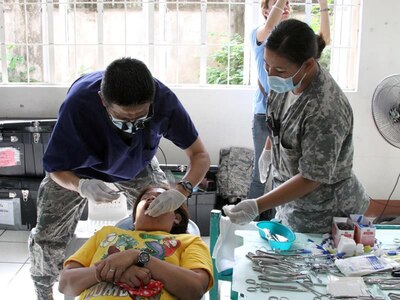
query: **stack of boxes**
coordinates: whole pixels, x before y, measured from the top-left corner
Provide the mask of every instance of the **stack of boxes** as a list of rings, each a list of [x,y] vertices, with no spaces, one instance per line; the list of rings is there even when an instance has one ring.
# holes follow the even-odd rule
[[[355,215],[350,215],[350,218],[340,217],[334,217],[332,227],[332,235],[334,242],[336,248],[339,243],[341,236],[345,236],[355,240],[356,244],[362,244],[365,246],[374,246],[375,240],[375,235],[376,229],[369,219],[362,215],[353,214]]]

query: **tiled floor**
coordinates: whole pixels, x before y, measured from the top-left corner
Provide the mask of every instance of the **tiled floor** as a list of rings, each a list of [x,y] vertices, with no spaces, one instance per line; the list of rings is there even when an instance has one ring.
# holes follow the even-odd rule
[[[5,299],[35,299],[34,293],[33,284],[30,278],[29,268],[30,268],[28,249],[27,242],[29,234],[29,231],[23,231],[1,230],[0,228],[0,298]],[[55,300],[64,299],[64,296],[59,293],[55,286]]]
[[[0,229],[0,299],[15,299],[34,300],[35,298],[33,284],[31,280],[29,270],[30,266],[27,242],[29,234],[29,231],[16,231]],[[229,283],[223,283],[221,286],[221,299],[229,299],[229,294],[230,288]],[[58,292],[58,288],[55,284],[54,291],[54,300],[63,300],[65,296]],[[204,241],[209,244],[209,237],[203,237]],[[206,295],[206,299],[208,300],[208,295]]]

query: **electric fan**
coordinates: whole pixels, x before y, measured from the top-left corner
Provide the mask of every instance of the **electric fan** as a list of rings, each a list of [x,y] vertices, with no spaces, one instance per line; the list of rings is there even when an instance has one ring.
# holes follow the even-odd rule
[[[396,74],[387,77],[379,83],[374,92],[372,100],[372,113],[375,124],[382,137],[389,143],[395,147],[400,148],[400,74]]]
[[[372,100],[372,113],[375,124],[379,132],[387,142],[395,147],[400,148],[400,74],[396,74],[387,77],[379,83],[374,92]],[[379,217],[374,220],[373,223],[399,224],[400,220],[400,216],[387,216],[383,217],[384,212],[388,206],[389,201],[397,185],[400,175],[397,179],[396,184],[389,197]]]

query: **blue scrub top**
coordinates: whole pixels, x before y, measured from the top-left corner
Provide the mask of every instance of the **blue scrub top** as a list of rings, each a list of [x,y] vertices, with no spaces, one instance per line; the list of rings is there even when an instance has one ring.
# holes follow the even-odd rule
[[[198,133],[188,114],[174,93],[159,81],[154,78],[156,90],[153,104],[154,112],[153,118],[146,124],[148,128],[138,131],[127,139],[121,136],[121,131],[112,123],[98,94],[104,72],[95,72],[83,76],[73,83],[67,94],[65,101],[61,105],[57,121],[43,159],[44,168],[47,172],[64,171],[74,171],[79,177],[94,178],[109,182],[128,180],[133,178],[148,165],[156,153],[162,136],[170,140],[181,149],[185,149],[192,145],[198,137]]]

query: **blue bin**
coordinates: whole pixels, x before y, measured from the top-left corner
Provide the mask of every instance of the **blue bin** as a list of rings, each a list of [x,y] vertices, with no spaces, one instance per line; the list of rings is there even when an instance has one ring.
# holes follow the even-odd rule
[[[261,221],[256,223],[256,225],[259,231],[260,236],[268,241],[270,246],[272,249],[283,250],[289,250],[292,244],[295,240],[296,238],[295,234],[291,229],[286,226],[276,222],[266,221]],[[275,234],[280,235],[288,239],[287,240],[287,241],[282,242],[273,240],[268,238],[265,233],[264,229],[268,229],[269,230],[271,234]]]

